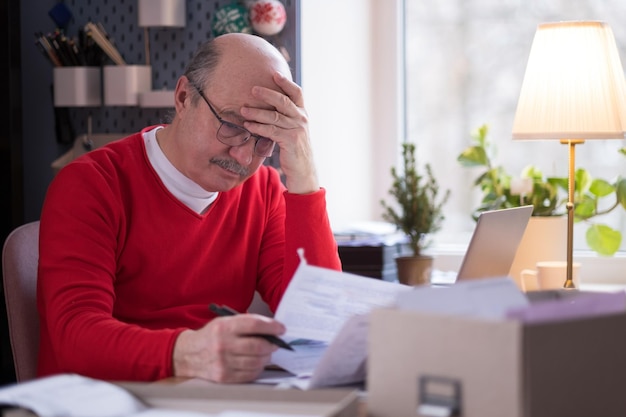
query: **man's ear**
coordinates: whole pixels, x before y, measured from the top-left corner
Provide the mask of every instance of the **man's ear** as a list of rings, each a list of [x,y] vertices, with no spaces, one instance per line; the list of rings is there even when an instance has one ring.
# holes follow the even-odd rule
[[[176,113],[179,114],[187,109],[191,104],[191,90],[193,87],[189,80],[186,76],[182,76],[178,79],[174,94],[174,98]]]

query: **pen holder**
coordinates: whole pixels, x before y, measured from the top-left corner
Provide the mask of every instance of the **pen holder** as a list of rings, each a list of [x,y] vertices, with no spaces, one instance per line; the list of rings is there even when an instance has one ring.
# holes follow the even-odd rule
[[[57,107],[71,107],[100,106],[102,101],[101,94],[101,69],[98,67],[78,67],[54,67],[53,72],[54,98],[54,105]]]
[[[118,66],[104,66],[104,101],[105,105],[113,106],[117,105],[122,106],[136,106],[139,102],[139,94],[145,92],[150,91],[152,83],[151,78],[151,66],[139,65],[126,65]]]

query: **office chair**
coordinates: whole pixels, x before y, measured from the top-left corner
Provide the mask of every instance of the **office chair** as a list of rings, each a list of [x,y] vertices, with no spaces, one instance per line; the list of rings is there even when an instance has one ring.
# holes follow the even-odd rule
[[[11,232],[5,241],[2,254],[2,268],[4,293],[7,312],[10,341],[17,382],[29,380],[36,377],[39,343],[39,321],[36,302],[36,293],[37,273],[39,254],[38,246],[39,238],[39,221],[35,221],[20,226]]]

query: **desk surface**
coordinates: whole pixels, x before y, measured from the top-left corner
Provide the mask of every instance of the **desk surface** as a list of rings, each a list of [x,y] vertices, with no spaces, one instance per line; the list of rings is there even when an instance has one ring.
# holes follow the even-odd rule
[[[223,385],[209,381],[196,378],[178,377],[170,377],[156,382],[156,384],[168,384],[180,386],[182,385],[186,386],[201,387],[213,387]],[[367,417],[367,398],[365,393],[361,392],[359,394],[358,411],[358,415],[354,417]],[[261,390],[274,390],[276,389],[274,385],[260,384],[240,384],[243,386],[249,387],[253,386]],[[295,388],[293,389],[295,390],[301,391]],[[342,390],[346,388],[338,388]]]

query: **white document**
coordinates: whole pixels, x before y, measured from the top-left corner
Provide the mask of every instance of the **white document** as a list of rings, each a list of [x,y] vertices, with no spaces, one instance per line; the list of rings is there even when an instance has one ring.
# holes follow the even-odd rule
[[[297,376],[293,384],[303,389],[360,382],[365,378],[364,369],[367,352],[368,314],[373,308],[393,306],[398,293],[408,291],[412,288],[399,284],[308,265],[303,259],[288,287],[276,312],[275,318],[286,326],[287,332],[283,337],[296,351],[280,349],[273,354],[272,359],[273,363]]]
[[[10,385],[0,389],[0,404],[4,404],[29,409],[39,417],[217,417],[213,414],[197,412],[155,408],[150,408],[123,388],[108,382],[89,378],[74,374],[61,374],[21,383]]]
[[[304,389],[360,383],[366,379],[367,342],[368,336],[369,314],[355,315],[348,319],[336,337],[323,352],[316,364],[310,377],[306,376],[308,372],[301,374],[299,378],[294,378],[291,385]]]
[[[132,416],[149,408],[125,390],[113,384],[72,374],[63,374],[12,385],[0,390],[0,403],[26,408],[31,410],[40,417],[105,417]]]
[[[488,319],[504,319],[509,310],[527,306],[529,302],[525,295],[519,289],[516,284],[511,278],[503,277],[458,282],[453,285],[445,287],[414,287],[412,291],[398,295],[396,307],[399,309],[483,318]]]

